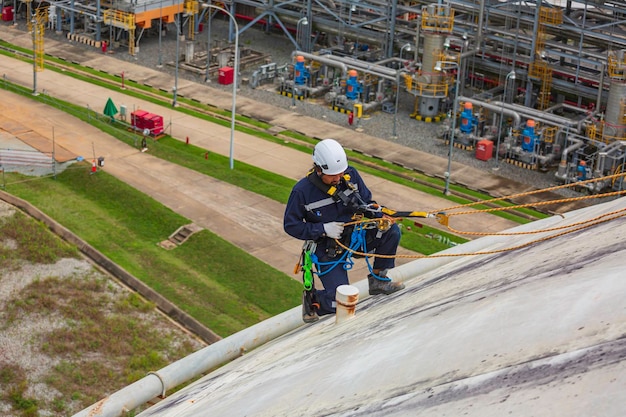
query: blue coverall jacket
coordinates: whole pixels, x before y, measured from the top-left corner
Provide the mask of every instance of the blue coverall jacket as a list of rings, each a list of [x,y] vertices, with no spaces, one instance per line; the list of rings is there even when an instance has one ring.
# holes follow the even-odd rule
[[[293,237],[304,241],[311,240],[317,243],[316,255],[321,263],[330,262],[338,258],[335,254],[336,242],[332,239],[325,236],[323,224],[330,222],[350,222],[357,209],[344,204],[340,201],[333,201],[331,197],[305,177],[294,186],[288,200],[284,216],[284,231]],[[350,266],[340,262],[337,266],[322,266],[318,268],[318,273],[324,286],[324,290],[317,289],[317,298],[321,305],[319,315],[334,313],[335,309],[335,295],[337,286],[349,284],[347,271],[343,266]],[[387,232],[380,234],[377,229],[368,229],[368,241],[374,242],[366,250],[371,251],[375,249],[377,254],[395,255],[400,238],[400,229],[394,224]],[[350,176],[350,182],[355,185],[364,203],[373,203],[372,195],[356,169],[349,166],[345,173]],[[387,269],[394,267],[394,258],[375,258],[373,269]],[[337,186],[339,193],[347,187],[342,183]]]

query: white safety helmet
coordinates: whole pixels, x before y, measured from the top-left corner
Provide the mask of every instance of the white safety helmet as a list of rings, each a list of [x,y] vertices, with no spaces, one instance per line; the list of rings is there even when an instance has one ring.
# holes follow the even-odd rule
[[[316,144],[313,154],[313,160],[315,164],[321,168],[323,174],[330,175],[335,175],[343,173],[348,168],[347,158],[346,154],[342,146],[335,139],[325,139]]]

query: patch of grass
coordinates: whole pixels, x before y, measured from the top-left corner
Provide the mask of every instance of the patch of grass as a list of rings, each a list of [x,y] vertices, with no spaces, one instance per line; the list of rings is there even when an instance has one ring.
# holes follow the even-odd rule
[[[295,185],[296,181],[258,168],[245,163],[238,161],[235,171],[229,168],[229,157],[210,152],[206,158],[207,151],[203,149],[166,136],[151,146],[150,151],[152,155],[176,164],[193,170],[222,181],[254,192],[276,201],[283,203],[287,202],[291,189]]]
[[[26,391],[28,388],[28,382],[25,370],[15,364],[11,364],[0,361],[0,400],[11,405],[17,414],[22,417],[26,417],[37,416],[39,410],[37,400],[26,396]]]
[[[145,376],[148,372],[162,368],[171,362],[190,354],[195,349],[187,342],[180,343],[154,325],[148,313],[154,311],[153,306],[121,288],[112,292],[105,279],[88,275],[64,278],[51,277],[36,280],[23,288],[20,293],[7,303],[7,312],[15,318],[35,320],[37,316],[56,317],[63,325],[43,334],[34,334],[34,343],[46,356],[59,358],[60,362],[45,377],[46,384],[62,393],[61,398],[52,398],[43,406],[63,412],[67,406],[66,400],[74,393],[80,393],[77,398],[85,407],[100,399],[103,392],[112,392]],[[0,365],[0,381],[13,387],[9,393],[14,408],[22,410],[22,415],[26,415],[37,406],[37,402],[25,397],[23,393],[28,385],[27,379],[21,378],[18,368]],[[128,308],[128,302],[139,308]]]
[[[116,309],[122,313],[125,311],[134,311],[138,310],[144,312],[151,311],[155,307],[153,303],[147,302],[136,293],[132,292],[127,295],[129,296],[116,300]]]
[[[8,386],[9,384],[13,384],[20,380],[24,379],[24,373],[22,369],[17,366],[13,364],[8,364],[0,361],[0,381],[2,384],[2,386]]]
[[[295,306],[300,302],[301,284],[206,230],[195,234],[183,245],[170,251],[160,248],[157,243],[166,239],[173,232],[190,221],[104,172],[89,176],[87,164],[80,169],[67,170],[55,179],[44,179],[13,184],[10,191],[35,205],[192,316],[221,336],[227,336]]]
[[[80,257],[76,248],[68,244],[55,235],[49,233],[45,225],[34,221],[20,212],[16,212],[11,216],[0,218],[0,264],[0,270],[10,270],[16,267],[23,261],[34,263],[52,264],[65,257]]]

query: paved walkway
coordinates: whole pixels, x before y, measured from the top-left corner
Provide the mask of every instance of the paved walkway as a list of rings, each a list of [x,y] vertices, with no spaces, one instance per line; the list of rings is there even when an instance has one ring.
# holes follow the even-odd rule
[[[282,231],[283,205],[255,194],[166,162],[139,151],[66,114],[23,97],[4,92],[0,104],[0,112],[6,118],[22,124],[51,140],[54,134],[56,144],[76,154],[91,158],[93,154],[105,157],[105,170],[198,224],[210,230],[281,271],[291,275],[302,244]],[[214,153],[229,155],[230,143],[230,129],[188,116],[169,106],[160,106],[125,95],[123,89],[114,92],[47,70],[37,73],[37,89],[55,97],[102,112],[109,96],[117,106],[126,105],[128,111],[143,109],[163,116],[172,136],[181,140],[189,137],[193,144]],[[428,173],[440,173],[445,170],[446,160],[328,123],[268,106],[237,96],[237,112],[317,138],[332,137],[338,139],[344,146]],[[312,165],[311,156],[237,131],[234,140],[235,170],[239,160],[294,179],[301,178]],[[172,79],[165,74],[137,65],[122,62],[95,52],[89,53],[64,43],[49,42],[45,45],[46,53],[117,75],[123,70],[127,79],[167,90],[173,85]],[[452,206],[447,200],[418,192],[376,177],[363,175],[377,200],[396,210],[434,210]],[[456,163],[452,171],[460,178],[470,178],[476,189],[488,190],[503,195],[519,192],[522,187],[518,185],[513,190],[509,181]],[[227,109],[232,105],[231,95],[216,89],[179,79],[179,95]],[[506,229],[516,224],[493,216],[456,217],[454,226],[461,230],[497,231]],[[0,71],[9,81],[26,86],[33,86],[32,65],[0,56]],[[31,39],[13,28],[0,32],[0,39],[28,48]]]

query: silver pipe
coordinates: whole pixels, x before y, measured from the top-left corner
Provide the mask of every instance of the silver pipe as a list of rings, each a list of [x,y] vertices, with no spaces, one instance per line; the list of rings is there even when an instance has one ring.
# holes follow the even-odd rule
[[[596,165],[594,172],[594,177],[599,177],[603,175],[605,167],[607,157],[622,149],[622,148],[626,148],[626,141],[620,141],[618,140],[613,142],[608,145],[598,153],[598,157]]]
[[[116,392],[74,415],[73,417],[117,417],[142,405],[173,388],[208,371],[240,356],[244,352],[249,351],[303,325],[301,314],[301,307],[296,307],[232,335],[179,360],[156,372],[152,372],[140,380]]]
[[[469,102],[476,105],[481,107],[486,108],[495,112],[500,112],[508,115],[514,118],[514,126],[518,126],[521,125],[521,117],[519,113],[512,109],[508,109],[502,106],[499,106],[494,103],[490,103],[479,100],[473,98],[463,97],[459,97],[459,101]]]
[[[382,45],[383,41],[382,37],[377,37],[373,34],[366,34],[364,29],[357,33],[353,31],[346,33],[341,29],[329,24],[322,22],[314,16],[313,18],[309,20],[309,26],[311,27],[314,25],[317,30],[331,34],[338,35],[347,35],[351,38],[357,39],[361,42],[365,41],[371,44]],[[279,16],[280,20],[295,25],[297,22],[298,18],[287,15],[281,13]],[[259,15],[264,13],[264,10],[256,8],[255,11],[255,15]]]
[[[531,117],[536,120],[541,121],[548,124],[560,126],[566,125],[572,127],[578,125],[579,121],[576,121],[539,110],[533,109],[528,107],[512,104],[508,104],[497,101],[493,104],[513,110],[528,117]]]
[[[329,55],[335,60],[343,63],[348,66],[353,67],[362,71],[373,74],[381,78],[385,78],[391,80],[395,82],[397,78],[398,71],[387,67],[366,62],[367,61],[358,60],[347,57],[342,57],[333,55]],[[328,54],[323,56],[329,56]]]
[[[573,54],[579,55],[579,50],[570,46],[550,41],[546,41],[546,46],[549,51],[556,49]],[[525,43],[531,44],[526,48],[531,55],[531,52],[533,36],[521,34],[518,34],[515,38],[515,43],[521,46]],[[584,57],[592,58],[596,60],[595,64],[600,64],[602,60],[606,60],[605,56],[601,54],[592,52],[592,51],[588,49],[584,51]],[[510,32],[501,29],[493,28],[489,28],[489,33],[491,33],[495,36],[514,39]]]
[[[576,111],[581,113],[585,113],[587,115],[582,119],[580,119],[577,123],[577,129],[579,133],[582,132],[584,123],[596,115],[598,107],[592,112],[587,113],[587,110],[571,105],[564,103],[562,103],[562,107],[569,110]],[[598,90],[601,91],[601,88]]]
[[[565,148],[561,155],[561,160],[557,171],[555,174],[556,177],[564,181],[568,180],[567,179],[567,157],[569,153],[583,146],[584,143],[583,140],[574,138],[565,138],[575,143]]]
[[[343,63],[331,58],[327,58],[327,56],[322,56],[304,52],[297,50],[291,53],[292,58],[296,56],[302,56],[307,59],[323,63],[327,65],[340,68],[342,71],[342,76],[345,78],[348,72],[347,66]]]
[[[402,63],[408,60],[406,59],[401,59],[398,57],[392,57],[390,58],[386,58],[379,61],[374,62],[374,64],[378,65],[382,65],[393,62],[397,62]]]
[[[485,6],[485,0],[480,0],[479,11],[478,24],[478,28],[476,36],[476,44],[478,48],[480,48],[482,44],[483,30],[484,14]]]
[[[548,113],[552,114],[555,111],[562,108],[581,113],[585,113],[586,115],[584,118],[577,121],[577,129],[579,133],[582,131],[582,125],[589,119],[596,115],[597,112],[595,111],[588,113],[587,114],[588,110],[584,109],[565,103],[558,103],[546,109],[541,113]]]
[[[367,69],[371,71],[376,71],[382,74],[395,77],[397,71],[395,70],[376,63],[371,63],[361,60],[353,58],[336,55],[332,55],[332,53],[328,54],[324,54],[323,56],[331,56],[338,61],[350,66],[357,68]],[[395,58],[386,58],[392,60]]]
[[[598,177],[602,176],[604,169],[605,164],[608,153],[604,151],[598,153],[598,159],[596,164],[596,168],[594,171],[594,177]]]
[[[600,75],[600,80],[599,82],[597,96],[595,109],[601,109],[603,91],[604,89],[604,75],[606,67],[606,63],[603,63]]]

